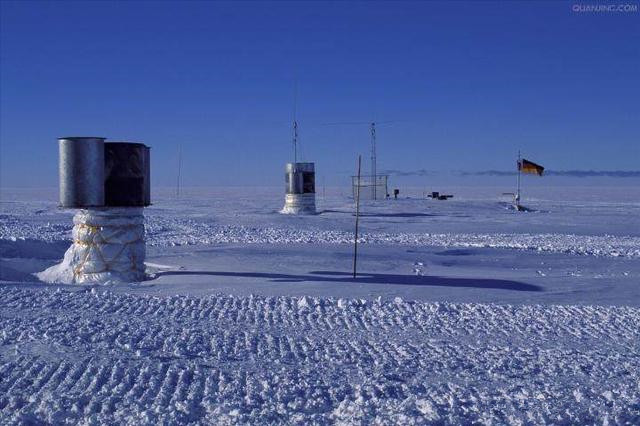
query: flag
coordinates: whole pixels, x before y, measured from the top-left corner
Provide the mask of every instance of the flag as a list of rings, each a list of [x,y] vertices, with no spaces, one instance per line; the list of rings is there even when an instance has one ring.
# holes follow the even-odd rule
[[[523,173],[527,173],[536,174],[539,176],[543,176],[544,167],[532,162],[525,159],[521,159],[523,160],[518,161],[518,170]]]

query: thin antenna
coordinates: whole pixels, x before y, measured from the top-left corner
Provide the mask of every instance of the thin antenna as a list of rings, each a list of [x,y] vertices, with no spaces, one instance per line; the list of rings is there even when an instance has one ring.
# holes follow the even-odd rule
[[[372,190],[372,199],[376,201],[377,179],[377,167],[376,144],[376,133],[375,122],[371,122],[371,168]]]
[[[293,143],[294,159],[294,163],[297,163],[297,141],[298,137],[297,126],[298,128],[297,121],[297,79],[294,83],[294,88],[293,111]]]
[[[518,154],[518,159],[517,166],[518,170],[517,177],[517,191],[515,199],[516,203],[516,207],[519,207],[520,203],[521,195],[521,164],[521,154],[519,149]]]
[[[294,135],[293,138],[294,158],[294,163],[297,163],[297,140],[298,136],[297,129],[297,121],[294,120],[293,125],[293,131]]]
[[[177,183],[176,190],[176,198],[180,198],[180,184],[181,178],[182,158],[182,144],[179,144],[178,163]]]
[[[377,199],[377,153],[376,130],[376,125],[394,123],[405,120],[391,120],[389,121],[381,121],[361,122],[357,121],[353,122],[334,122],[322,123],[321,126],[348,125],[358,125],[367,124],[370,126],[371,140],[371,174],[370,179],[372,180],[371,185],[371,193],[373,201]]]
[[[356,279],[357,273],[357,257],[358,237],[359,215],[360,188],[361,166],[361,157],[359,154],[358,159],[357,186],[356,189],[356,216],[355,229],[354,248],[353,271],[353,278]]]

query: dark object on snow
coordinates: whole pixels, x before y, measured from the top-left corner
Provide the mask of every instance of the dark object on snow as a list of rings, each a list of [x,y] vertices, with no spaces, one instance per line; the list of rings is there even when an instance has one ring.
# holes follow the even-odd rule
[[[105,207],[141,207],[150,205],[150,148],[140,143],[116,142],[104,143],[105,175],[104,183]]]
[[[514,207],[515,210],[521,212],[529,212],[533,211],[533,210],[527,207],[523,206],[519,204],[515,204]]]
[[[427,198],[430,198],[440,200],[445,200],[455,197],[452,195],[448,195],[442,194],[442,196],[439,192],[435,191],[428,195],[427,194]]]
[[[400,189],[394,189],[394,198],[397,199],[400,191],[398,190]]]

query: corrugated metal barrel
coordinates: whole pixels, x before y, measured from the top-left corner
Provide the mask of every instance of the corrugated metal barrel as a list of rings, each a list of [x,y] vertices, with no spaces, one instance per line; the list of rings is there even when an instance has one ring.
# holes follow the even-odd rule
[[[98,137],[65,137],[58,139],[59,149],[59,169],[60,205],[64,207],[77,208],[104,206],[104,138]]]
[[[105,148],[105,178],[104,182],[105,200],[105,205],[112,207],[128,207],[145,206],[150,204],[149,183],[150,170],[149,163],[150,155],[148,147],[142,143],[120,142],[109,142],[104,144]]]
[[[296,194],[315,193],[315,168],[314,163],[287,163],[285,176],[286,186],[286,194]]]

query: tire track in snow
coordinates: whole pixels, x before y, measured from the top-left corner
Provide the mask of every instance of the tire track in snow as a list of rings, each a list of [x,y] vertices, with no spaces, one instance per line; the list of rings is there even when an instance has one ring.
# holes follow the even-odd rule
[[[581,306],[522,306],[372,301],[250,296],[170,297],[124,295],[98,291],[84,292],[4,287],[0,289],[0,332],[0,423],[41,422],[159,423],[194,422],[203,423],[378,422],[401,423],[424,422],[460,423],[567,422],[574,423],[610,421],[636,423],[640,420],[640,308]],[[46,348],[68,348],[49,353]]]

